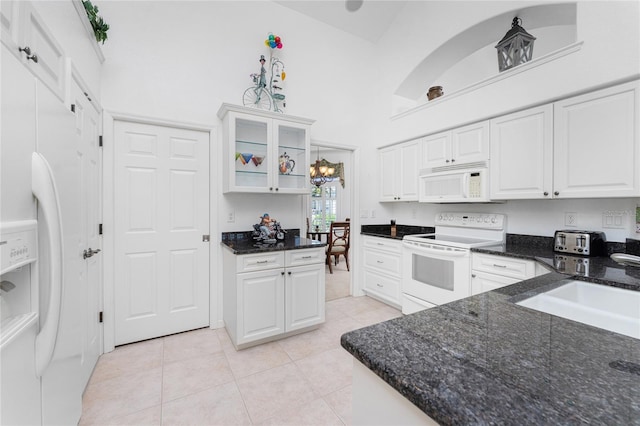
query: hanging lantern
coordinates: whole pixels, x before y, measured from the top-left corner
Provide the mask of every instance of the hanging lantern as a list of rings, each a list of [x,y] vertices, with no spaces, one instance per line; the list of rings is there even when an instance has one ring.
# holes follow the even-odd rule
[[[495,47],[497,50],[499,66],[499,71],[501,72],[516,66],[527,62],[532,59],[532,55],[535,37],[528,33],[525,29],[520,26],[523,21],[516,16],[512,22],[512,27]]]

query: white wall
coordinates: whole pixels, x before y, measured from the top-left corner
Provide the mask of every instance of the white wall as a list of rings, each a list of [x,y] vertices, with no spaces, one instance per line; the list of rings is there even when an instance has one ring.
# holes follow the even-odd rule
[[[370,142],[376,133],[375,126],[365,125],[373,114],[379,92],[371,89],[376,77],[371,59],[375,52],[374,45],[306,17],[272,2],[197,1],[193,2],[152,1],[148,2],[120,1],[100,4],[100,11],[110,25],[109,38],[103,49],[106,58],[103,74],[103,105],[105,109],[139,115],[219,126],[216,114],[221,102],[241,104],[243,91],[252,84],[248,74],[259,71],[259,57],[272,51],[262,43],[270,31],[282,37],[284,48],[275,52],[284,63],[287,76],[285,82],[288,114],[316,119],[311,132],[311,138],[356,146]],[[221,198],[218,211],[220,231],[249,229],[258,215],[267,212],[276,217],[287,227],[302,227],[301,215],[294,218],[291,205],[302,205],[299,196],[240,196],[226,195]],[[235,212],[235,223],[227,223],[228,212]],[[372,146],[369,155],[375,157],[375,150]]]

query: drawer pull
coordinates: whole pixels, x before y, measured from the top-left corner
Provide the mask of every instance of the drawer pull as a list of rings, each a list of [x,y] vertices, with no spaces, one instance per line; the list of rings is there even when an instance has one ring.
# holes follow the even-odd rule
[[[309,259],[313,258],[313,256],[309,256],[311,255],[307,256],[304,256],[300,259]]]
[[[504,268],[508,267],[505,265],[493,264],[494,267]]]
[[[263,260],[261,261],[256,261],[257,264],[265,264],[270,262],[267,260]]]
[[[382,288],[383,287],[385,286],[379,283],[376,283],[377,286]]]
[[[377,263],[382,264],[384,263],[384,261],[378,260],[377,259]]]

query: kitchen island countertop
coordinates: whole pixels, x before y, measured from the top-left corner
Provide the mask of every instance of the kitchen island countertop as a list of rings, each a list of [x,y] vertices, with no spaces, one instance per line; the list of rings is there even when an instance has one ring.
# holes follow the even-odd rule
[[[369,369],[433,419],[442,424],[609,424],[640,425],[640,340],[618,334],[519,306],[516,302],[561,285],[572,279],[581,279],[640,291],[639,268],[623,268],[604,257],[593,260],[590,276],[574,276],[555,272],[413,314],[346,333],[341,338],[342,346]],[[498,251],[474,250],[480,252],[535,259],[553,268],[553,252],[544,247],[508,244]]]

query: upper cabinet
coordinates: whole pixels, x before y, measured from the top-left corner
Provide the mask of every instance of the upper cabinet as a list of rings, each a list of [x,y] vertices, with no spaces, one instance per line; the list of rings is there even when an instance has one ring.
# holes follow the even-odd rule
[[[551,198],[552,194],[553,122],[553,106],[549,104],[543,106],[521,111],[491,120],[490,125],[490,154],[491,158],[490,177],[490,199],[522,199]]]
[[[635,81],[556,102],[554,108],[554,196],[564,198],[628,197],[640,197],[639,94],[640,83]]]
[[[432,168],[484,161],[488,160],[489,144],[488,140],[489,130],[489,125],[488,121],[483,121],[444,132],[428,136],[423,139],[421,162],[419,168]]]
[[[0,20],[2,31],[2,40],[12,53],[17,56],[28,69],[51,89],[60,99],[64,101],[65,91],[65,55],[61,47],[36,11],[32,3],[24,1],[4,1],[0,2]]]
[[[309,189],[309,168],[310,128],[312,120],[227,104],[223,104],[218,112],[218,116],[223,120],[224,132],[223,157],[224,171],[223,192],[279,193],[288,194],[307,194]]]
[[[418,201],[418,162],[421,139],[412,141],[379,150],[380,189],[379,201],[383,202],[394,201]]]
[[[511,114],[491,120],[491,167],[490,198],[495,200],[518,199],[635,197],[640,196],[640,152],[638,132],[638,93],[640,84],[636,81]]]

